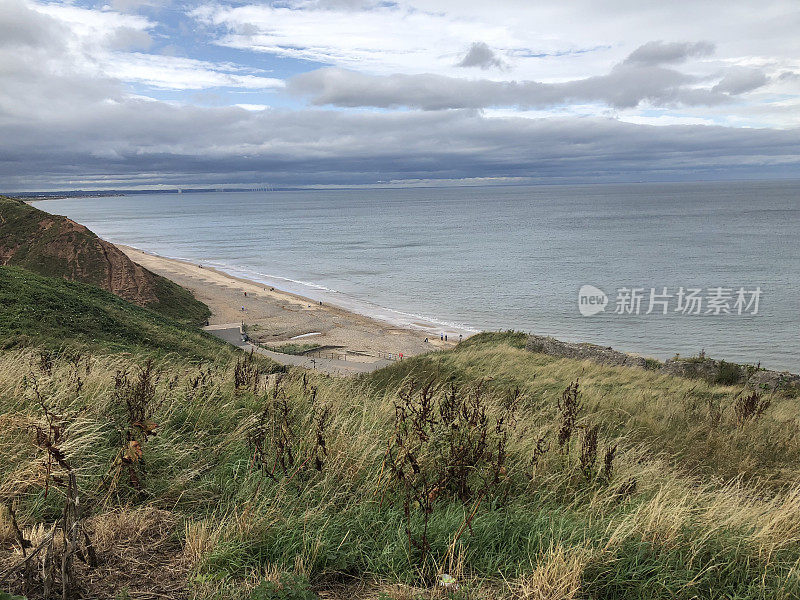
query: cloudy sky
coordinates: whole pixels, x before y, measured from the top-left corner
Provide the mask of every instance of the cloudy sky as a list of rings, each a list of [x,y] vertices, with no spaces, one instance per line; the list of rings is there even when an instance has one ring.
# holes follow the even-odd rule
[[[0,191],[208,185],[428,185],[783,178],[800,178],[800,3],[796,0],[607,0],[429,0],[386,2],[351,0],[305,0],[214,2],[167,0],[48,1],[0,0]]]

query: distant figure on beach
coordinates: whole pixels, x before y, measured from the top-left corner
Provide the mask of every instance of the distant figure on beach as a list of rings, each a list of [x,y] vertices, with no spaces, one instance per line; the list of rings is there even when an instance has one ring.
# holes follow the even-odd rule
[[[403,354],[401,353],[399,353],[399,359],[401,362],[403,358]]]
[[[444,334],[440,334],[440,340],[443,341],[444,341]]]
[[[446,333],[444,336],[444,341],[446,342],[448,339],[448,337]]]
[[[461,342],[463,338],[463,334],[459,334],[459,343]]]
[[[426,337],[424,341],[424,343],[428,343],[429,341],[427,337]]]
[[[247,297],[247,293],[248,292],[244,291],[244,296]]]
[[[245,307],[243,305],[241,308],[241,311],[245,312],[243,311],[245,311]]]

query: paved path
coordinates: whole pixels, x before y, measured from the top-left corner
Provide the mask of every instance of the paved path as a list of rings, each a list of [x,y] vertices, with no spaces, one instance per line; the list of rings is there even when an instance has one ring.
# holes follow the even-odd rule
[[[371,372],[391,364],[392,361],[385,359],[377,359],[372,362],[364,362],[322,358],[313,358],[301,355],[293,355],[274,352],[254,345],[242,340],[241,329],[238,324],[225,324],[208,326],[203,328],[209,333],[237,347],[247,351],[253,350],[257,353],[264,355],[281,364],[319,370],[333,375],[348,375]]]

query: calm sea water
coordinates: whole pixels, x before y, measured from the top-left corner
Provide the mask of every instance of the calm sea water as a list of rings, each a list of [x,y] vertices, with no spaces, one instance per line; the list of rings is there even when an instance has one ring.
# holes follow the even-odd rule
[[[187,259],[399,323],[424,323],[445,331],[514,328],[576,341],[589,341],[660,358],[698,353],[800,372],[800,182],[739,182],[573,186],[311,191],[252,193],[153,194],[124,197],[55,200],[38,205],[47,211],[71,217],[107,239],[166,256]],[[673,294],[681,287],[709,288],[762,289],[757,315],[748,314],[684,314],[675,311],[677,299],[669,299],[668,313],[614,314],[619,287],[645,289],[640,313],[647,312],[650,287]],[[588,283],[609,294],[607,310],[594,316],[582,316],[578,310],[578,289]]]

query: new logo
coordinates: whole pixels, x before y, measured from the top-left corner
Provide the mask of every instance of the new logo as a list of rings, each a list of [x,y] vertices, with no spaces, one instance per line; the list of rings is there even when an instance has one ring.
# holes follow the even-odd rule
[[[583,285],[578,292],[578,307],[582,316],[591,316],[603,311],[608,303],[608,296],[600,289],[591,285]]]

